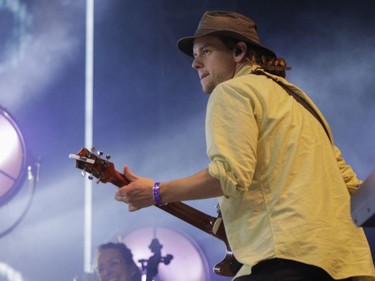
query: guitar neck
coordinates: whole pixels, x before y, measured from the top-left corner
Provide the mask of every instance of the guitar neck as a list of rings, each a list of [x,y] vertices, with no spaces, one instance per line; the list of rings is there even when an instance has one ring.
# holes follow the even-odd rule
[[[188,223],[211,235],[217,236],[213,232],[213,225],[216,219],[216,218],[208,215],[196,209],[191,207],[188,205],[181,202],[173,202],[165,205],[155,205],[155,206]]]
[[[223,224],[221,224],[215,234],[213,228],[217,218],[209,215],[198,210],[184,203],[180,202],[172,202],[165,205],[153,205],[172,215],[184,221],[217,238],[223,240],[227,245],[227,240]],[[123,186],[129,183],[128,179],[121,173],[115,170],[113,177],[110,182],[119,187]]]

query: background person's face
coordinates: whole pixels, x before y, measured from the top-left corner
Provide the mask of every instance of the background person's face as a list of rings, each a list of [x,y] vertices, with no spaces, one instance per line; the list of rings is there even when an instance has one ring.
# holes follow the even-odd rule
[[[129,281],[130,279],[131,273],[125,261],[122,257],[119,251],[115,249],[104,249],[99,252],[97,260],[98,267],[97,269],[100,281]]]

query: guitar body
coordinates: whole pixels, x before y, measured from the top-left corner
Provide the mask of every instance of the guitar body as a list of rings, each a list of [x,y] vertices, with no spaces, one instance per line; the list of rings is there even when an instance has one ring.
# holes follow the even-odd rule
[[[188,205],[181,202],[174,202],[164,205],[154,205],[157,207],[180,219],[221,240],[225,243],[226,249],[226,254],[223,260],[216,264],[213,269],[216,274],[230,277],[235,275],[242,265],[242,264],[235,259],[229,246],[223,223],[221,217],[213,217],[198,210]],[[98,182],[108,183],[109,182],[119,187],[129,184],[129,180],[121,173],[115,170],[114,164],[107,159],[103,159],[97,156],[85,148],[83,148],[76,154],[70,154],[69,157],[76,160],[76,168],[80,169],[98,179]]]

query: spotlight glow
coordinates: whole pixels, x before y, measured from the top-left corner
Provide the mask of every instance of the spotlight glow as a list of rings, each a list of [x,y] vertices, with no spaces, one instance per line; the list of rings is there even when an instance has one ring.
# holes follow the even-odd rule
[[[162,252],[162,256],[169,254],[173,255],[171,262],[167,265],[161,263],[158,267],[159,277],[161,280],[170,281],[174,280],[185,281],[204,281],[209,280],[208,271],[208,265],[206,259],[198,245],[192,240],[183,234],[170,229],[159,227],[150,227],[136,230],[119,239],[120,241],[125,243],[131,250],[133,254],[134,261],[137,262],[142,259],[149,258],[152,254],[149,248],[150,241],[154,238],[158,238],[163,247]],[[189,274],[181,274],[181,272],[189,272]]]
[[[22,275],[10,266],[8,264],[0,262],[0,277],[4,277],[8,279],[5,280],[12,281],[23,281]]]
[[[0,203],[8,201],[12,195],[14,195],[18,190],[23,179],[26,162],[25,161],[26,155],[25,146],[21,135],[15,123],[6,111],[0,110],[0,181]]]

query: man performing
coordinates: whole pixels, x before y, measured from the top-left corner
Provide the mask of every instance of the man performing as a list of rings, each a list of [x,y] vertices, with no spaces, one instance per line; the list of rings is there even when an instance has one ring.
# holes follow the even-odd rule
[[[206,145],[210,162],[207,168],[184,178],[163,182],[135,175],[128,167],[124,167],[124,174],[130,183],[116,191],[116,200],[126,202],[131,212],[155,204],[218,197],[221,212],[230,246],[236,259],[243,264],[233,280],[239,281],[250,280],[274,281],[367,280],[375,280],[375,272],[370,250],[363,230],[353,224],[350,213],[350,197],[362,183],[342,157],[340,151],[334,144],[330,128],[318,108],[302,90],[285,80],[286,61],[276,56],[275,52],[260,43],[254,21],[238,13],[222,11],[210,11],[203,14],[194,35],[180,39],[177,44],[180,50],[193,58],[192,67],[197,71],[203,91],[209,95],[206,116]]]

